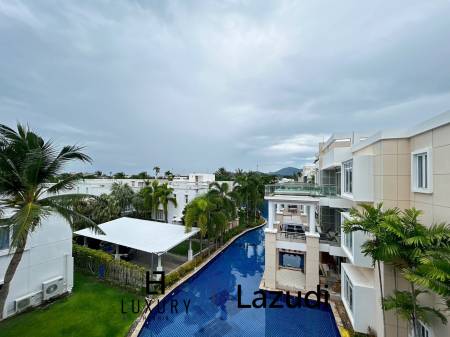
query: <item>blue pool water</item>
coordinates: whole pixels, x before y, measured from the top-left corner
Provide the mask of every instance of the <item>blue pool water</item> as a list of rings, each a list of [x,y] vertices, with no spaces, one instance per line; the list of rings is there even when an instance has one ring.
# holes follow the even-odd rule
[[[159,313],[153,309],[138,337],[161,336],[256,336],[283,337],[290,336],[313,337],[338,337],[339,333],[330,307],[310,308],[305,307],[290,309],[284,303],[284,308],[238,308],[237,297],[237,284],[242,285],[242,303],[249,304],[254,298],[254,291],[258,290],[264,267],[264,233],[262,229],[257,229],[247,233],[236,240],[197,274],[172,292],[160,305],[161,311],[165,303],[165,313]],[[178,312],[171,313],[170,306],[171,300],[178,300]],[[184,310],[183,301],[190,301],[188,313]]]

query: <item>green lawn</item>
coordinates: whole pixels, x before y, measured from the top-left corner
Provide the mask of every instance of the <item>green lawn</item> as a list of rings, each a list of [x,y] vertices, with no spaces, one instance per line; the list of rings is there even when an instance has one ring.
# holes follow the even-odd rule
[[[83,337],[124,337],[137,315],[131,313],[121,314],[121,300],[130,305],[130,299],[138,299],[138,296],[120,289],[98,281],[94,278],[80,274],[75,273],[75,284],[72,294],[66,298],[57,300],[46,308],[40,308],[17,316],[0,323],[0,337]]]
[[[187,256],[188,246],[189,248],[189,242],[187,241],[183,241],[183,242],[169,251],[170,252],[177,255]],[[200,249],[200,243],[196,241],[192,240],[192,245],[193,253],[196,254]]]

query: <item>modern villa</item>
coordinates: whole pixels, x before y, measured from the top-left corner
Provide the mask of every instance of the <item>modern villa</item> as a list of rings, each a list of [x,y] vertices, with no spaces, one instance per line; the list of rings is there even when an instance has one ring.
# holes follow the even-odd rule
[[[355,331],[366,333],[370,330],[383,337],[383,322],[378,277],[370,258],[361,254],[361,245],[368,238],[360,232],[342,233],[341,224],[350,217],[349,210],[363,203],[383,203],[383,207],[404,209],[414,207],[423,211],[421,221],[426,225],[450,221],[450,200],[448,193],[450,186],[450,112],[446,112],[411,129],[395,131],[381,131],[369,136],[356,134],[334,134],[325,142],[320,144],[316,160],[317,170],[316,184],[292,183],[270,185],[266,187],[266,199],[269,206],[268,226],[265,230],[265,268],[261,287],[269,289],[294,290],[315,290],[317,285],[328,286],[336,297],[339,293],[348,316]],[[386,311],[386,336],[408,337],[409,330],[406,321],[397,318],[393,312]],[[406,282],[397,275],[395,280],[393,268],[382,264],[382,279],[385,295],[389,295],[396,287],[401,290],[407,287]],[[430,325],[418,322],[422,337],[450,336],[450,326],[437,321]],[[440,300],[437,295],[425,295],[420,299],[428,305],[438,305]]]

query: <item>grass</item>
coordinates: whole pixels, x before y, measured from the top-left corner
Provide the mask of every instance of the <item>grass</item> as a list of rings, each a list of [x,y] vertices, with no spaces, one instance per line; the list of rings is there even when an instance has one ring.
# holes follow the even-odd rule
[[[99,281],[92,277],[75,273],[74,288],[72,294],[66,298],[60,299],[48,306],[24,313],[6,320],[0,323],[0,337],[32,336],[37,337],[109,337],[124,337],[137,316],[128,308],[128,313],[124,314],[120,311],[122,298],[129,308],[131,299],[136,299],[139,297],[121,289]]]
[[[188,241],[184,241],[178,245],[170,250],[169,252],[177,255],[186,256],[188,251],[189,243]],[[192,245],[193,253],[195,254],[200,251],[200,244],[198,241],[192,240]]]

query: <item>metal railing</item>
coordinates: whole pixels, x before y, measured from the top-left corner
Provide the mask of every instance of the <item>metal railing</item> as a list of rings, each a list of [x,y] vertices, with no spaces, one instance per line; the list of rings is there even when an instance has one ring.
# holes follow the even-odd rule
[[[287,183],[281,183],[269,185],[265,186],[265,196],[276,195],[295,195],[318,196],[316,197],[325,196],[335,196],[337,192],[336,185],[320,185],[308,183],[292,182]]]
[[[290,231],[279,231],[281,232],[277,232],[277,239],[280,240],[285,240],[299,242],[306,242],[306,238],[305,233],[294,232]]]

